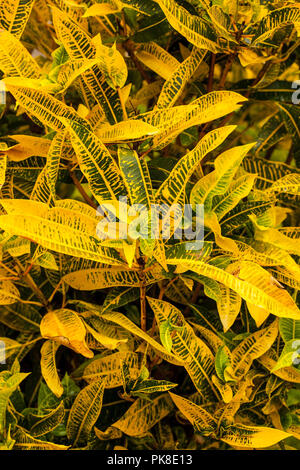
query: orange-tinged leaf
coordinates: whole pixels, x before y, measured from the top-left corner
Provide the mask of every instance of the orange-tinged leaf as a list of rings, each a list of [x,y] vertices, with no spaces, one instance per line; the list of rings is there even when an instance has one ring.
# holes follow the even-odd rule
[[[281,440],[285,439],[291,435],[283,431],[276,429],[267,427],[259,426],[248,426],[241,424],[237,424],[226,429],[221,436],[221,440],[231,445],[240,447],[261,448],[266,448],[272,446]]]
[[[60,310],[55,310],[48,313],[42,319],[40,327],[42,336],[64,345],[70,348],[86,357],[90,358],[93,357],[93,353],[87,346],[85,341],[86,331],[84,324],[78,315],[74,311],[67,309],[58,309]]]

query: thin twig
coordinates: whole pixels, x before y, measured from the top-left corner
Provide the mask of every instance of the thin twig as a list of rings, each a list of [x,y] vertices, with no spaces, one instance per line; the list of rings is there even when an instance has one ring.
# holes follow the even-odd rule
[[[131,41],[128,40],[123,43],[123,47],[129,55],[137,69],[141,74],[144,79],[147,83],[151,83],[151,79],[143,68],[141,64],[137,58],[134,53],[133,46],[131,42]]]
[[[216,54],[212,53],[211,56],[210,68],[209,73],[207,89],[207,92],[211,92],[213,88],[214,71],[216,60]]]
[[[191,299],[190,304],[194,304],[196,303],[200,292],[201,286],[201,284],[199,283],[197,283],[196,287],[192,295]],[[190,307],[188,306],[187,306],[184,311],[184,315],[187,315],[190,311]]]
[[[117,90],[118,94],[122,109],[123,115],[123,119],[126,120],[128,119],[126,108],[123,96],[122,97],[122,93],[120,87],[117,87]]]
[[[232,64],[234,60],[235,54],[230,54],[227,59],[220,81],[218,87],[219,89],[223,89],[224,88],[227,76],[231,68]]]
[[[148,330],[147,329],[147,324],[146,305],[146,286],[143,284],[140,288],[140,297],[141,313],[140,317],[141,321],[141,329],[144,331]]]
[[[14,258],[15,261],[17,265],[18,265],[22,272],[21,276],[27,283],[32,290],[40,300],[45,307],[49,310],[51,309],[51,306],[41,290],[40,289],[36,284],[28,272],[27,274],[26,271],[23,266],[17,258]],[[24,303],[29,303],[33,304],[33,302],[29,301],[21,301]]]
[[[92,207],[95,209],[98,207],[94,202],[88,195],[77,178],[74,172],[70,169],[69,168],[69,173],[71,177],[73,182],[86,202]]]

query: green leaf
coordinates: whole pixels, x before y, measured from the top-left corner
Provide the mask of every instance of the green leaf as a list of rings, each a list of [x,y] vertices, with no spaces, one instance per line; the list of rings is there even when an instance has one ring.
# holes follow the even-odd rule
[[[215,368],[218,376],[222,381],[226,381],[224,373],[227,366],[228,367],[231,363],[230,359],[229,357],[224,346],[221,346],[217,351],[215,359]]]
[[[171,352],[172,348],[172,341],[171,332],[172,328],[169,320],[166,320],[161,323],[159,327],[160,338],[161,342],[168,352]]]

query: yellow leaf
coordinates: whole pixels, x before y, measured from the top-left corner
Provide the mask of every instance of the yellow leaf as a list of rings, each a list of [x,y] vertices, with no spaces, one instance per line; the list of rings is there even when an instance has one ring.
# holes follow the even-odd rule
[[[250,302],[247,302],[247,306],[250,314],[255,321],[256,324],[258,328],[262,325],[263,322],[267,319],[269,315],[269,311],[265,309],[255,305]]]
[[[120,269],[116,267],[112,267],[108,269],[104,268],[87,269],[85,270],[77,271],[66,274],[63,278],[64,281],[75,289],[82,290],[93,290],[111,287],[123,286],[136,287],[140,287],[143,281],[147,285],[149,285],[165,278],[161,269],[157,264],[151,270],[146,271],[144,280],[141,279],[138,271],[127,269]]]
[[[6,176],[7,160],[7,154],[3,154],[5,155],[0,155],[0,191],[5,181]]]
[[[289,194],[300,195],[300,175],[296,173],[292,173],[286,175],[273,183],[270,187],[265,190],[265,193],[269,194],[270,193],[277,193],[277,192],[285,194]]]
[[[201,178],[194,187],[191,193],[191,203],[194,204],[206,204],[207,210],[211,210],[212,202],[212,197],[225,193],[228,189],[238,168],[242,161],[254,144],[254,143],[241,146],[234,147],[224,152],[217,157],[214,162],[215,170]]]
[[[122,343],[126,342],[127,340],[128,339],[123,339],[115,338],[108,336],[101,332],[97,331],[86,323],[85,322],[85,326],[87,330],[94,338],[95,339],[106,348],[109,349],[116,349]]]
[[[212,375],[212,380],[214,384],[217,388],[220,393],[221,396],[224,403],[230,403],[233,397],[233,394],[232,389],[228,383],[223,383],[216,375]]]
[[[216,35],[213,29],[199,17],[191,14],[184,8],[180,6],[173,0],[156,0],[163,11],[172,27],[185,37],[186,39],[197,47],[207,49],[214,53],[218,52],[218,48]]]
[[[25,345],[17,341],[7,337],[0,337],[0,344],[2,345],[0,349],[0,362],[4,359],[3,356],[4,355],[6,360],[9,357],[13,354],[20,348],[21,348]],[[2,348],[5,347],[5,349]]]
[[[181,63],[177,67],[173,72],[169,79],[165,82],[163,86],[157,102],[157,107],[164,109],[172,106],[176,101],[182,92],[184,87],[196,71],[206,55],[206,51],[194,47],[190,55]]]
[[[1,203],[10,215],[0,215],[0,227],[7,232],[29,239],[38,243],[45,248],[62,253],[84,258],[112,265],[125,264],[118,255],[116,251],[101,246],[101,242],[96,237],[96,226],[97,222],[96,217],[92,217],[91,212],[83,208],[87,206],[82,203],[83,210],[76,214],[79,210],[74,211],[74,203],[71,209],[60,207],[56,207],[49,209],[47,205],[38,201],[20,200],[13,200],[5,199]]]
[[[184,191],[186,183],[201,161],[208,152],[212,151],[220,145],[229,135],[235,128],[235,126],[225,126],[209,132],[201,139],[194,149],[189,152],[179,160],[172,170],[169,176],[161,185],[156,193],[156,202],[172,205],[177,203],[181,193]]]
[[[64,403],[62,400],[57,407],[48,414],[44,416],[40,416],[40,419],[36,421],[30,430],[31,437],[38,437],[44,435],[53,430],[61,423],[63,419],[65,414]],[[34,419],[38,419],[38,415],[34,415]]]
[[[101,70],[105,76],[107,82],[113,89],[122,88],[125,84],[127,79],[128,73],[126,62],[121,54],[117,49],[115,44],[111,47],[104,46],[103,44],[98,43],[96,47],[96,53],[95,58],[97,58],[100,66]]]
[[[127,435],[132,436],[138,436],[145,433],[172,411],[173,407],[172,401],[166,393],[149,401],[148,400],[139,398],[134,403],[118,421],[112,424],[113,427],[119,429]]]
[[[17,38],[8,31],[0,31],[0,70],[7,76],[14,77],[39,78],[41,74],[39,67],[36,62],[27,50]]]
[[[225,332],[230,328],[236,319],[240,311],[241,305],[241,296],[229,288],[221,284],[219,285],[220,289],[221,296],[217,303],[217,307],[220,318]]]
[[[276,319],[271,325],[252,334],[242,341],[231,353],[231,360],[232,372],[235,377],[240,378],[246,374],[250,368],[254,359],[257,359],[270,349],[278,334],[278,323]]]
[[[130,376],[133,380],[137,379],[140,373],[142,364],[141,355],[131,352],[118,352],[94,360],[87,365],[84,370],[81,378],[85,380],[89,383],[103,379],[106,377],[106,388],[110,389],[121,386],[123,383],[121,367],[123,362],[125,361],[129,368]]]
[[[43,157],[47,157],[51,141],[45,138],[31,136],[29,135],[15,135],[7,136],[17,141],[18,143],[9,148],[6,153],[10,161],[18,162],[26,159],[32,156],[37,155]]]
[[[96,422],[101,411],[105,384],[105,380],[96,381],[87,386],[80,391],[75,400],[70,411],[66,429],[68,438],[73,441],[73,447],[75,447],[77,443],[84,441],[86,442],[90,435],[93,427]]]
[[[72,119],[76,121],[83,122],[83,119],[78,116],[75,110],[40,89],[36,89],[36,85],[28,79],[20,81],[20,78],[6,78],[4,82],[7,89],[9,91],[28,113],[33,115],[43,124],[50,127],[52,129],[57,131],[62,130],[64,126],[60,118]]]
[[[117,0],[107,0],[102,3],[98,3],[94,4],[89,7],[88,7],[83,16],[83,17],[100,16],[106,16],[106,15],[118,13],[122,8],[122,3]]]
[[[105,143],[115,143],[125,141],[143,140],[156,134],[160,131],[150,124],[142,121],[132,120],[126,120],[113,125],[103,125],[97,130],[96,135]]]
[[[224,431],[220,438],[224,442],[233,446],[243,447],[258,448],[265,448],[269,447],[292,435],[280,430],[267,427],[259,426],[248,426],[241,424],[236,424],[238,425],[231,426]]]
[[[0,281],[0,305],[9,305],[14,303],[20,300],[20,294],[18,290],[11,281]]]
[[[182,361],[196,388],[202,397],[206,396],[210,396],[214,397],[212,391],[216,392],[211,379],[212,373],[214,369],[214,358],[212,353],[208,347],[200,338],[196,336],[191,326],[185,320],[179,309],[167,302],[157,299],[146,297],[154,313],[159,327],[164,323],[168,322],[173,325],[172,332],[172,353]]]
[[[163,357],[165,359],[169,362],[173,364],[179,365],[183,365],[183,362],[173,354],[167,352],[167,351],[163,346],[142,330],[124,315],[120,313],[116,312],[107,312],[102,315],[102,318],[116,323],[140,338],[144,340],[150,344],[159,356]]]
[[[154,137],[154,146],[158,148],[162,148],[170,142],[179,134],[189,127],[214,120],[238,109],[242,106],[239,104],[247,99],[237,93],[229,91],[218,91],[206,94],[186,105],[176,106],[166,109],[153,110],[135,117],[136,120],[141,120],[150,124],[160,129],[161,133]]]
[[[154,42],[148,42],[144,45],[141,45],[136,54],[137,58],[144,64],[156,73],[166,80],[169,80],[179,65],[180,64],[175,57],[170,54],[160,46]]]
[[[27,22],[33,6],[35,0],[3,0],[0,5],[0,28],[8,31],[17,38],[21,37]]]
[[[207,211],[204,218],[204,223],[207,227],[211,229],[214,234],[216,244],[221,248],[226,251],[227,251],[235,253],[239,250],[238,249],[236,242],[232,239],[228,237],[223,236],[221,232],[221,227],[217,218],[217,216],[215,212],[209,212]]]
[[[236,268],[236,273],[232,274],[222,269],[202,261],[172,257],[172,259],[168,258],[167,263],[173,265],[180,263],[187,268],[201,275],[206,276],[223,284],[236,292],[247,301],[267,310],[279,317],[285,317],[289,318],[300,319],[300,312],[296,304],[286,290],[279,288],[273,280],[270,273],[254,263],[246,261],[242,261],[235,264]]]
[[[67,309],[58,309],[60,310],[55,310],[48,313],[43,317],[40,327],[42,336],[50,339],[66,346],[81,354],[86,357],[90,358],[93,357],[93,353],[87,346],[85,340],[86,330],[82,321],[78,315],[74,311]]]
[[[282,249],[287,251],[289,253],[295,254],[300,256],[300,250],[298,236],[298,231],[296,227],[294,230],[289,230],[288,228],[278,229],[271,228],[264,230],[256,230],[255,236],[257,240],[264,241]]]
[[[86,127],[79,124],[73,121],[64,121],[68,127],[71,137],[71,141],[77,156],[81,171],[87,178],[91,190],[99,204],[108,201],[118,203],[118,197],[126,194],[123,179],[120,170],[108,150],[99,138]]]
[[[44,343],[41,349],[41,369],[43,377],[51,391],[59,398],[63,393],[63,388],[60,381],[57,370],[56,365],[55,357],[57,349],[59,348],[59,344],[57,342],[48,340]]]
[[[66,450],[70,447],[68,446],[55,444],[55,443],[37,439],[33,437],[22,428],[18,427],[16,432],[14,434],[14,438],[16,441],[14,445],[14,450],[44,450],[42,451],[49,450]]]
[[[281,379],[288,382],[296,383],[300,383],[300,372],[295,368],[291,366],[289,367],[285,367],[281,369],[277,370],[273,370],[278,360],[272,349],[263,354],[258,360],[267,370],[272,371],[272,373]]]
[[[205,409],[189,400],[170,392],[169,393],[172,399],[183,415],[189,420],[196,430],[205,435],[209,434],[213,432],[216,426],[216,422],[211,414],[206,411]]]
[[[259,64],[264,64],[269,58],[269,56],[260,56],[254,51],[250,49],[245,47],[246,48],[241,48],[241,49],[238,55],[240,62],[243,67],[247,67],[248,65]]]

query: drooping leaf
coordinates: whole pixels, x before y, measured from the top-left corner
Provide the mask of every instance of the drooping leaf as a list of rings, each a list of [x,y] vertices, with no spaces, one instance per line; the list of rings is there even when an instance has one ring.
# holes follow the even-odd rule
[[[14,447],[15,450],[67,450],[70,446],[61,445],[34,438],[28,433],[23,429],[19,427],[14,434],[14,438],[16,441]]]
[[[56,428],[62,421],[65,413],[63,400],[58,406],[58,407],[45,416],[39,416],[40,420],[36,415],[35,418],[37,420],[31,428],[30,433],[33,437],[37,437],[42,436],[46,434]]]
[[[208,435],[214,431],[216,423],[212,415],[203,408],[199,406],[187,399],[173,393],[169,392],[172,399],[181,412],[192,424],[197,431],[204,435]]]
[[[93,353],[87,346],[85,340],[86,330],[83,323],[79,317],[74,311],[67,309],[58,309],[60,310],[55,310],[48,313],[42,319],[40,327],[42,336],[64,345],[89,358],[93,357]]]
[[[241,262],[238,276],[231,274],[230,273],[210,264],[190,259],[185,261],[181,258],[180,262],[186,265],[186,267],[194,271],[199,274],[207,276],[214,280],[220,282],[237,293],[247,301],[263,308],[280,317],[285,316],[289,318],[299,319],[299,310],[287,291],[278,287],[273,281],[271,275],[265,270],[256,264],[251,262]],[[179,259],[174,258],[172,259],[167,259],[168,264],[177,264]]]
[[[278,429],[271,428],[260,426],[248,426],[241,424],[237,424],[226,429],[221,436],[221,440],[231,445],[240,447],[261,448],[265,448],[270,447],[280,441],[290,436],[290,434]]]
[[[70,411],[66,429],[68,438],[73,442],[73,447],[84,440],[86,442],[97,419],[101,411],[103,396],[105,385],[105,380],[96,381],[87,386],[80,391],[75,400]]]
[[[41,369],[42,375],[51,391],[59,398],[63,393],[63,389],[57,370],[55,356],[60,344],[54,341],[50,340],[43,343],[41,350]]]

